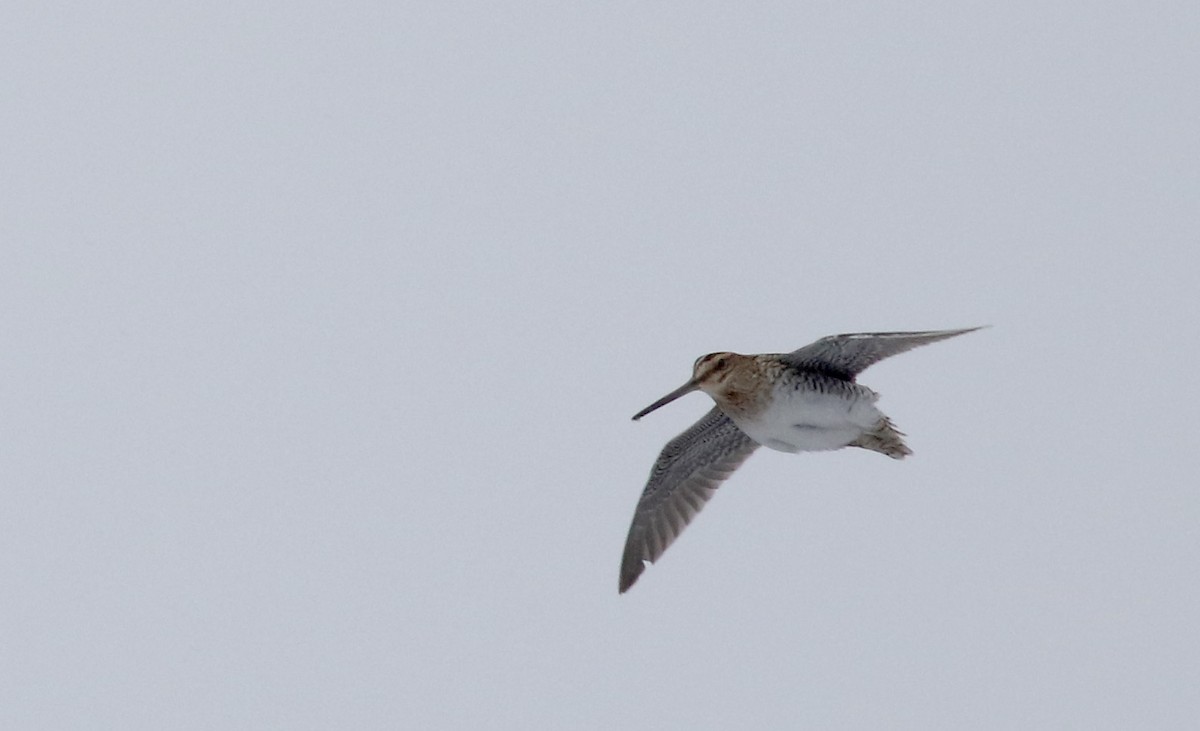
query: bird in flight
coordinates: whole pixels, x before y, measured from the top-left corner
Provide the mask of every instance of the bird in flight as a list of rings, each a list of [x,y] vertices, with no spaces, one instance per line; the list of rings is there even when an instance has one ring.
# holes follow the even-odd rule
[[[859,446],[899,460],[912,453],[889,418],[875,406],[879,394],[856,382],[857,376],[872,364],[911,349],[980,329],[974,328],[936,331],[844,334],[825,337],[790,353],[747,355],[725,352],[706,354],[695,361],[691,380],[634,415],[635,420],[693,391],[700,390],[712,397],[716,406],[680,435],[668,442],[656,460],[636,508],[622,557],[618,590],[623,594],[639,579],[647,561],[652,563],[660,557],[722,484],[760,445],[786,452],[819,451]]]

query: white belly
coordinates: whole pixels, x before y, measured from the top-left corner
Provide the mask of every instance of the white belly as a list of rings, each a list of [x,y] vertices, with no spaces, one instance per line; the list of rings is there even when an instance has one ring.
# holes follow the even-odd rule
[[[768,408],[751,421],[734,418],[735,423],[749,436],[763,446],[786,452],[833,450],[847,446],[856,440],[863,432],[872,429],[884,416],[874,405],[877,395],[865,387],[857,386],[857,395],[833,394],[801,390],[777,391]]]

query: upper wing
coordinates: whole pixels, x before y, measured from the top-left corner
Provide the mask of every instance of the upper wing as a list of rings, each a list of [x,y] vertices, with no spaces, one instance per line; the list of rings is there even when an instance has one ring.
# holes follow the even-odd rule
[[[651,471],[649,479],[638,502],[623,553],[619,586],[621,594],[629,589],[644,570],[644,560],[654,562],[660,557],[723,482],[739,467],[758,446],[716,407],[665,446]]]
[[[980,329],[980,327],[937,331],[845,334],[828,336],[783,356],[784,362],[798,368],[822,372],[847,380],[852,380],[865,369],[879,361],[917,347]]]

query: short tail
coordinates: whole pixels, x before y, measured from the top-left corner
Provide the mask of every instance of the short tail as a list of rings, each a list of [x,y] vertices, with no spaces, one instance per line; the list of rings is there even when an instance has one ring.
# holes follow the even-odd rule
[[[903,442],[904,434],[896,429],[888,418],[884,417],[869,431],[863,433],[850,445],[882,453],[894,459],[901,459],[913,453]]]

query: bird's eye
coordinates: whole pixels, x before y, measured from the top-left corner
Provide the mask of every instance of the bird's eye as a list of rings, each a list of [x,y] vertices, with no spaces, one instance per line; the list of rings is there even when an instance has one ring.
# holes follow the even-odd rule
[[[717,359],[714,366],[716,370],[723,370],[727,365],[727,359],[723,357]]]

